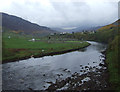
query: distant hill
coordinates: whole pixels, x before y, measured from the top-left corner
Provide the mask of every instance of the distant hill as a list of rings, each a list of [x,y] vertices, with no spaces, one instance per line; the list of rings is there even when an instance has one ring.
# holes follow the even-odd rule
[[[76,32],[89,31],[93,31],[94,30],[95,31],[103,26],[99,26],[95,27],[97,26],[93,27],[89,27],[85,26],[87,27],[79,27],[75,29],[71,30]]]
[[[56,32],[56,31],[53,30],[47,27],[38,25],[39,24],[32,23],[19,17],[11,15],[5,14],[7,13],[0,13],[1,14],[2,14],[2,23],[3,31],[8,31],[16,33],[29,34],[36,35],[34,34],[39,35],[45,35]]]
[[[116,36],[119,34],[120,34],[120,30],[119,32],[120,26],[120,19],[116,21],[115,22],[108,25],[102,27],[98,29],[94,35],[92,37],[96,40],[101,42],[110,43],[115,37]]]
[[[65,30],[61,28],[50,28],[59,32],[71,32],[69,30]]]
[[[113,23],[111,24],[116,25],[120,25],[120,19],[119,19]]]
[[[115,32],[118,28],[119,26],[120,28],[120,19],[116,21],[115,22],[108,25],[102,27],[97,30],[100,31],[109,31],[114,29]]]
[[[96,30],[102,27],[102,26],[93,27],[89,27],[85,26],[87,27],[77,27],[73,29],[69,29],[57,28],[51,28],[51,29],[61,32],[70,32],[68,33],[76,32],[89,31]]]

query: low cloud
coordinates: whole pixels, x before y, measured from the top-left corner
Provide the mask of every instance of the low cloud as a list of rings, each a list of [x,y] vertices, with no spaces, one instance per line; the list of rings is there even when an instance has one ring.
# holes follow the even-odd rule
[[[63,2],[65,1],[58,2],[51,0],[4,0],[0,0],[2,3],[0,7],[0,11],[3,12],[21,17],[32,22],[36,23],[40,25],[51,27],[69,27],[86,26],[99,26],[109,24],[113,22],[118,19],[118,4],[117,0],[112,0],[112,2],[111,2],[107,0],[106,2],[102,0],[91,0],[79,1],[80,2],[74,1],[74,2],[69,0],[68,2]]]

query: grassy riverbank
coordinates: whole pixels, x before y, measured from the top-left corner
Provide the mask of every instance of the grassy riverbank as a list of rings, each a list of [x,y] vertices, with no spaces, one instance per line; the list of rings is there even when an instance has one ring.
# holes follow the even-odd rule
[[[120,36],[116,36],[114,40],[110,43],[106,51],[106,63],[107,63],[110,76],[109,81],[111,83],[112,87],[112,89],[117,90],[115,91],[120,92],[120,69],[119,71],[120,67],[120,61],[119,63],[120,58],[119,54],[120,50],[119,48],[120,44],[120,40],[119,42]]]
[[[41,40],[36,41],[32,42],[34,41],[30,41],[29,42],[30,38],[20,37],[16,38],[18,37],[13,37],[9,38],[7,37],[3,37],[3,63],[10,61],[16,61],[14,60],[24,59],[28,58],[32,56],[36,57],[48,55],[58,54],[67,52],[82,48],[86,47],[86,46],[90,45],[89,43],[80,41],[59,41],[43,40],[45,41]]]

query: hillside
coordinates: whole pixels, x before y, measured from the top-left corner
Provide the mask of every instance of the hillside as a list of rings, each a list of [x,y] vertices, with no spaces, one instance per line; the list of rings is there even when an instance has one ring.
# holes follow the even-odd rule
[[[59,28],[52,28],[50,29],[57,30],[59,32],[66,32],[70,33],[74,32],[78,32],[89,31],[87,32],[91,31],[95,31],[103,26],[92,27],[82,26],[81,27],[77,27],[72,29],[73,28],[69,29]]]
[[[39,26],[38,24],[32,23],[19,17],[11,15],[9,15],[5,13],[1,13],[2,15],[2,23],[3,31],[7,32],[5,31],[7,31],[15,33],[24,34],[40,35],[46,35],[52,33],[56,32],[47,27],[43,26]]]
[[[96,40],[106,42],[104,43],[109,43],[114,39],[116,35],[118,35],[119,30],[118,30],[120,27],[120,23],[119,22],[120,20],[118,20],[113,23],[102,27],[98,29],[96,34],[94,35]]]
[[[75,32],[74,37],[78,39],[88,40],[92,40],[104,43],[109,43],[114,39],[117,34],[118,36],[118,31],[119,33],[118,29],[120,28],[120,23],[119,22],[120,20],[117,20],[117,21],[113,23],[102,27],[98,29],[97,29],[95,33],[91,33],[87,32],[81,33],[82,32],[76,33]]]
[[[91,31],[96,30],[102,27],[102,26],[90,27],[85,27],[87,26],[83,27],[76,27],[78,28],[71,30],[77,32],[87,31]]]

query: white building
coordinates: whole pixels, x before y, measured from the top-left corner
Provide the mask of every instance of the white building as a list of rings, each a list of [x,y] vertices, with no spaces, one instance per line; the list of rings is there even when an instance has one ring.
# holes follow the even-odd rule
[[[33,41],[34,43],[35,39],[34,38],[28,41]]]
[[[11,37],[12,36],[8,36],[9,40]]]

